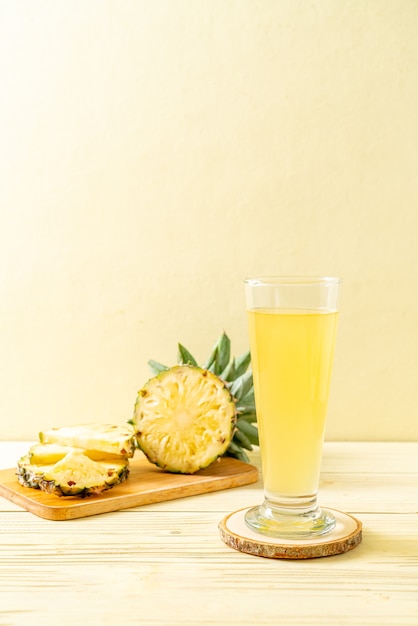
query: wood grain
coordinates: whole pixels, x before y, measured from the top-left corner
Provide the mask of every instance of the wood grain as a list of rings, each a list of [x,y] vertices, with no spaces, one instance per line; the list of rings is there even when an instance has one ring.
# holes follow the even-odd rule
[[[25,487],[18,483],[15,469],[0,470],[0,495],[36,515],[49,520],[60,521],[101,514],[133,507],[206,493],[254,483],[258,480],[258,469],[254,466],[229,457],[223,457],[205,469],[191,475],[167,473],[150,463],[143,457],[131,460],[129,478],[123,483],[99,495],[86,498],[68,497],[59,497],[45,493],[39,490]]]
[[[148,504],[138,507],[57,523],[31,514],[0,496],[0,626],[45,626],[56,622],[61,626],[78,624],[143,626],[327,626],[418,626],[418,442],[326,442],[319,495],[319,504],[349,512],[363,523],[363,538],[360,545],[349,552],[323,559],[298,560],[259,558],[230,548],[220,539],[218,525],[223,518],[235,510],[254,505],[262,499],[262,481],[230,489]],[[27,443],[0,442],[0,466],[8,469],[28,447]],[[258,454],[251,454],[253,464],[259,466]]]
[[[247,508],[228,515],[219,524],[220,535],[225,544],[236,550],[264,558],[279,559],[305,559],[320,558],[332,556],[350,551],[360,544],[362,537],[362,523],[354,517],[336,510],[329,509],[334,515],[337,521],[336,528],[328,534],[314,539],[307,539],[298,541],[282,539],[273,539],[251,531],[246,526],[244,518]]]

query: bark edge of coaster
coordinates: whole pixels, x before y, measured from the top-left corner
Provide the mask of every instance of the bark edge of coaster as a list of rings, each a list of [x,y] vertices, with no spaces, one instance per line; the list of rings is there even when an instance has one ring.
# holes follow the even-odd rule
[[[350,551],[359,545],[362,540],[362,523],[356,518],[349,514],[333,509],[327,508],[336,518],[336,527],[329,533],[323,536],[307,539],[296,540],[294,539],[272,538],[253,531],[247,527],[244,518],[246,512],[251,506],[228,514],[218,525],[222,541],[231,548],[249,554],[266,558],[279,559],[308,559],[332,556]]]

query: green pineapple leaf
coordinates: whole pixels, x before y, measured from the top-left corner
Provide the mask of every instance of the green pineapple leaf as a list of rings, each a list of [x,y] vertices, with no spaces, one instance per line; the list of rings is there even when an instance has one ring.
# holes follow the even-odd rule
[[[227,366],[230,360],[230,340],[224,331],[218,341],[218,349],[216,357],[216,365],[215,374],[220,375],[224,370]]]
[[[236,376],[235,367],[235,363],[234,359],[231,359],[227,366],[225,368],[219,376],[222,379],[226,382],[230,382],[233,381]]]
[[[237,421],[237,427],[241,433],[245,435],[250,443],[250,444],[259,446],[259,438],[258,429],[246,420],[240,417]]]
[[[182,365],[187,365],[198,366],[196,359],[192,356],[192,355],[183,345],[179,343],[178,346],[178,363]]]
[[[246,396],[246,395],[251,389],[253,385],[253,377],[251,371],[248,371],[243,374],[234,380],[230,388],[231,393],[236,400],[240,400]]]
[[[234,439],[230,444],[224,456],[228,456],[233,457],[244,462],[249,463],[250,461],[249,457],[241,446],[241,445],[236,443]]]
[[[251,361],[251,358],[250,351],[248,351],[236,359],[235,360],[235,377],[239,377],[240,376],[247,370],[249,365]]]
[[[257,422],[257,416],[255,410],[254,411],[248,410],[243,411],[245,412],[238,412],[238,417],[242,420],[249,423],[253,423]]]
[[[250,451],[253,449],[250,441],[246,435],[241,429],[237,428],[237,429],[234,434],[233,441],[242,447]]]
[[[147,362],[150,368],[154,375],[158,375],[161,372],[165,370],[169,369],[169,367],[151,359]]]
[[[218,342],[217,342],[212,349],[211,353],[206,361],[203,366],[203,369],[206,369],[212,372],[213,372],[216,362],[218,350]]]

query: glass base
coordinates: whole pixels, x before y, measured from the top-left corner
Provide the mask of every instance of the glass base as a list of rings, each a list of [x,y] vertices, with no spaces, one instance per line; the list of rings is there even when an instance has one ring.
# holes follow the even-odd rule
[[[245,515],[245,521],[248,527],[255,532],[272,537],[279,538],[305,539],[323,535],[331,531],[335,528],[336,522],[335,518],[331,512],[317,506],[311,510],[303,512],[297,512],[291,509],[287,512],[282,509],[270,506],[268,502],[264,502],[263,504],[252,508],[247,511]]]

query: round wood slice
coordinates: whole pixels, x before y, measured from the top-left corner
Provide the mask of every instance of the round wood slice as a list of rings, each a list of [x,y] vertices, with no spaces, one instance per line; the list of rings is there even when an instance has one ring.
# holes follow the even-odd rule
[[[285,559],[303,559],[316,558],[337,555],[351,550],[361,543],[362,537],[362,523],[351,515],[332,509],[326,509],[332,512],[336,520],[336,526],[332,531],[323,536],[300,540],[268,537],[253,531],[245,524],[244,515],[249,508],[245,508],[228,515],[220,522],[219,527],[221,538],[228,546],[239,551],[266,558]]]

